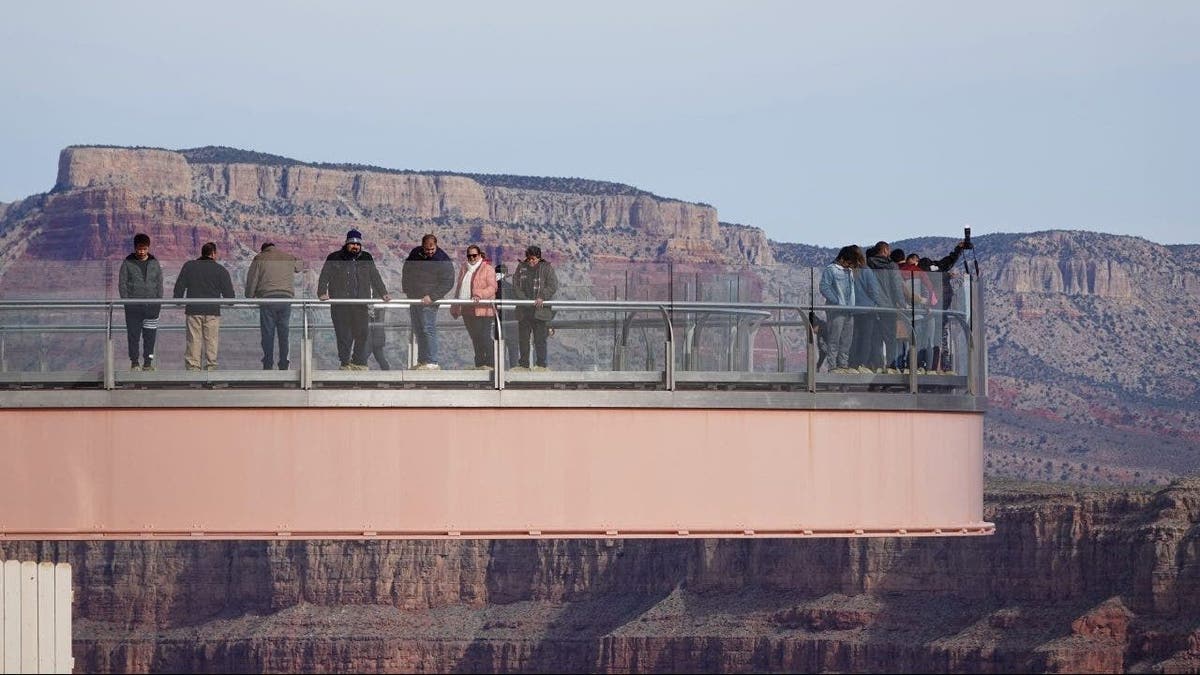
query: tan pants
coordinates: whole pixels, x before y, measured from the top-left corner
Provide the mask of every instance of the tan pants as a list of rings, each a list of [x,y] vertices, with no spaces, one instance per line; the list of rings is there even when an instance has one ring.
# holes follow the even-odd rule
[[[185,364],[188,369],[200,369],[202,356],[207,362],[209,369],[216,369],[219,344],[218,339],[220,316],[198,315],[187,315],[186,320],[187,331],[185,353]]]

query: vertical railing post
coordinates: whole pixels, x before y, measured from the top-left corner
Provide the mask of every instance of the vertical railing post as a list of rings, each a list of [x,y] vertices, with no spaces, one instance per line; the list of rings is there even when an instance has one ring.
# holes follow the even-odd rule
[[[660,305],[659,308],[665,323],[665,352],[664,375],[664,386],[667,391],[674,391],[676,387],[675,354],[674,350],[673,327],[671,318],[671,311]]]
[[[496,390],[503,390],[505,386],[506,352],[505,340],[502,327],[503,321],[502,310],[493,300],[493,316],[495,327],[494,334],[495,338],[493,347],[494,353],[493,385]]]
[[[302,325],[300,351],[301,355],[300,364],[300,387],[304,390],[311,390],[313,382],[313,354],[312,339],[310,335],[310,328],[309,313],[312,308],[308,303],[303,303],[301,307]]]
[[[114,305],[110,301],[107,308],[106,337],[105,341],[104,362],[103,385],[105,390],[110,390],[115,389],[115,372],[114,357],[113,332],[113,321]]]
[[[982,395],[987,396],[987,354],[984,331],[982,289],[976,278],[969,275],[964,278],[969,285],[967,314],[969,330],[967,376],[968,394],[973,396]]]
[[[810,393],[816,393],[816,382],[819,352],[819,347],[813,327],[813,317],[815,316],[816,268],[810,267],[810,282],[809,287],[810,295],[807,312],[803,314],[805,323],[808,343],[806,348],[807,360],[807,386]]]

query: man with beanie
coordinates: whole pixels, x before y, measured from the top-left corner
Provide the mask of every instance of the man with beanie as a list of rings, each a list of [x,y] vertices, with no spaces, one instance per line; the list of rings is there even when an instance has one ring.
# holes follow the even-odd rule
[[[228,270],[217,262],[217,245],[209,241],[202,246],[200,258],[186,262],[182,268],[174,286],[173,294],[174,298],[234,298],[235,294]],[[221,310],[218,304],[187,304],[185,311],[187,328],[185,354],[185,366],[188,371],[197,371],[201,369],[202,359],[207,362],[205,368],[211,371],[216,370],[218,365],[219,333]]]
[[[330,254],[323,265],[318,281],[318,296],[320,300],[337,299],[366,299],[377,297],[386,303],[391,299],[371,255],[362,249],[362,234],[357,230],[349,230],[342,248]],[[330,309],[337,342],[338,355],[342,370],[367,370],[367,353],[370,342],[367,305],[362,304],[333,304]]]
[[[246,277],[245,298],[294,298],[294,274],[301,271],[300,260],[294,256],[281,250],[271,242],[262,244],[260,253],[252,261]],[[260,328],[263,356],[263,370],[271,370],[274,365],[274,346],[277,336],[279,351],[278,369],[287,370],[289,366],[289,340],[290,304],[264,304],[260,306]]]
[[[412,329],[417,341],[417,369],[438,369],[437,305],[433,304],[453,290],[455,279],[454,267],[450,258],[437,244],[437,237],[427,233],[422,239],[422,244],[411,251],[403,267],[402,278],[402,289],[409,299],[420,299],[420,304],[409,306]]]
[[[150,236],[139,232],[133,239],[133,252],[122,261],[119,272],[118,290],[121,298],[163,298],[163,277],[159,261],[150,252]],[[124,307],[128,342],[128,352],[131,363],[131,370],[155,370],[154,351],[161,304],[131,304]],[[145,359],[139,363],[139,350]],[[138,348],[144,345],[144,351]]]

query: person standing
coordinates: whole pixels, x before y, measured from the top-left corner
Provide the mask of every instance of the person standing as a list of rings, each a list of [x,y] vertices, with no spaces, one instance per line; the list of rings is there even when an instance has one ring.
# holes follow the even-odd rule
[[[494,354],[492,336],[492,324],[495,311],[489,303],[475,305],[452,305],[450,309],[452,316],[456,318],[461,315],[473,346],[475,369],[494,369]],[[474,244],[466,249],[467,263],[461,268],[455,298],[461,300],[471,300],[477,303],[496,298],[498,284],[496,272],[488,261],[484,257],[480,248]]]
[[[455,277],[453,264],[450,258],[437,244],[437,237],[431,233],[422,237],[422,245],[412,249],[404,265],[402,275],[402,289],[409,299],[419,299],[420,303],[409,306],[412,329],[417,341],[417,369],[439,369],[438,354],[437,316],[438,307],[435,303],[449,293],[454,286]]]
[[[890,259],[892,251],[889,242],[879,241],[866,252],[868,267],[875,272],[884,292],[879,303],[880,315],[883,319],[883,337],[885,357],[885,364],[888,369],[897,369],[901,367],[900,337],[907,336],[908,319],[901,310],[908,308],[908,290],[905,285],[897,264]]]
[[[133,251],[123,260],[119,270],[118,289],[120,298],[163,298],[163,278],[160,263],[150,252],[151,239],[145,233],[137,233],[133,240]],[[144,370],[155,371],[154,356],[157,329],[161,308],[160,304],[127,304],[124,308],[128,345],[128,353],[133,371]],[[144,359],[139,362],[139,355]]]
[[[885,322],[877,310],[878,307],[886,307],[890,304],[882,285],[875,270],[867,268],[865,255],[860,246],[852,246],[856,261],[853,271],[855,286],[855,305],[869,309],[855,313],[853,320],[853,337],[849,363],[849,367],[864,372],[882,372],[884,368],[884,350],[883,343]],[[892,327],[891,315],[887,315],[887,327]]]
[[[391,299],[371,254],[363,250],[361,232],[352,229],[347,233],[345,242],[342,248],[329,254],[322,268],[318,281],[318,296],[320,300],[339,299],[368,299],[377,296],[387,303]],[[333,304],[330,309],[336,337],[339,361],[341,370],[367,370],[367,353],[370,341],[367,306],[362,304]]]
[[[825,268],[822,274],[819,289],[826,302],[826,316],[829,351],[829,365],[831,372],[847,372],[854,331],[853,315],[852,311],[844,308],[853,307],[856,303],[856,297],[853,271],[857,265],[857,255],[851,246],[846,246],[841,249],[833,262]]]
[[[294,274],[301,271],[299,258],[281,250],[271,242],[263,243],[259,253],[252,261],[246,277],[245,298],[294,298]],[[260,305],[260,327],[263,355],[262,362],[264,370],[271,370],[274,365],[274,346],[277,338],[279,351],[278,370],[287,370],[289,366],[289,328],[291,304],[272,304]]]
[[[202,246],[200,258],[185,263],[176,281],[173,291],[174,298],[234,298],[235,294],[228,270],[217,262],[217,245],[209,241]],[[187,328],[185,355],[185,366],[188,371],[198,371],[206,361],[205,368],[210,371],[216,370],[218,366],[219,334],[221,310],[219,304],[188,304],[185,311]]]
[[[544,301],[552,299],[557,291],[558,284],[555,272],[549,262],[543,259],[540,247],[532,245],[525,250],[525,260],[520,263],[514,275],[513,283],[516,299],[534,301],[533,306],[521,305],[516,308],[518,323],[519,350],[518,369],[530,369],[530,340],[532,336],[535,358],[533,370],[547,370],[547,339],[549,332],[548,324],[555,314],[549,307],[543,306]]]

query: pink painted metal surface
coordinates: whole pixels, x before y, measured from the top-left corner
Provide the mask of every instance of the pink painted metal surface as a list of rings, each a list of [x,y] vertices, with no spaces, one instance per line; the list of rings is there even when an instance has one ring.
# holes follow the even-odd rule
[[[753,410],[614,409],[610,408],[532,409],[305,408],[301,409],[182,409],[0,410],[2,465],[0,473],[0,530],[6,538],[198,537],[677,536],[747,535],[792,536],[991,534],[992,526],[982,520],[982,413]]]

